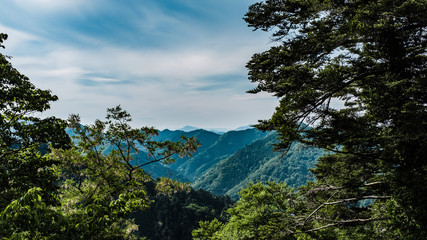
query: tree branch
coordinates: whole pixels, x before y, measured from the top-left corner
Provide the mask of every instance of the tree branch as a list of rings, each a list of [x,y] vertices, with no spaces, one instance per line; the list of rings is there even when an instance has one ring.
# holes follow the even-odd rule
[[[138,168],[149,164],[161,161],[170,157],[174,155],[175,153],[174,154],[170,154],[161,158],[157,159],[155,158],[154,160],[141,164],[137,166]]]
[[[359,197],[343,199],[337,201],[331,202],[327,202],[322,204],[318,207],[310,214],[308,215],[303,224],[303,225],[317,212],[324,207],[330,205],[334,205],[347,202],[353,202],[361,200],[370,199],[389,199],[392,197],[390,196],[362,196],[360,197]]]
[[[331,227],[342,225],[352,224],[359,223],[363,223],[375,221],[380,221],[390,219],[388,218],[385,217],[381,218],[375,218],[361,219],[357,219],[345,220],[329,224],[316,228],[300,232],[295,232],[295,234],[300,233],[307,233],[316,231]]]

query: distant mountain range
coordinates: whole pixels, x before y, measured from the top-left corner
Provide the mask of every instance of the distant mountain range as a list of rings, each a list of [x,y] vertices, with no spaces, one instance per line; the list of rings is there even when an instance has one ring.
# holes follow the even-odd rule
[[[230,129],[224,128],[211,128],[205,129],[192,126],[185,126],[182,128],[176,130],[180,131],[189,132],[197,130],[201,130],[201,129],[212,132],[220,134],[223,134],[229,131],[230,131]],[[242,126],[237,128],[231,131],[240,131],[252,128],[254,128],[250,125],[246,125],[248,126]]]
[[[313,178],[309,170],[324,152],[318,149],[304,147],[300,144],[293,144],[286,154],[273,151],[273,144],[278,142],[276,132],[263,132],[251,127],[244,127],[231,131],[217,133],[215,132],[188,126],[180,130],[163,130],[153,139],[164,141],[179,141],[182,135],[189,137],[194,137],[200,141],[201,145],[191,158],[177,158],[177,162],[171,165],[163,165],[159,163],[155,163],[145,166],[144,170],[154,178],[166,177],[191,183],[192,189],[184,191],[178,191],[171,194],[161,194],[156,190],[155,181],[147,182],[146,190],[150,199],[154,200],[149,209],[133,213],[131,218],[135,219],[135,223],[142,226],[138,231],[138,235],[153,239],[191,239],[191,231],[198,227],[200,221],[210,221],[215,218],[224,222],[228,215],[224,212],[234,203],[230,198],[237,200],[239,191],[250,182],[263,181],[284,181],[289,185],[295,187],[301,186]],[[142,150],[135,157],[136,161],[146,162],[148,158],[147,154]],[[114,146],[106,146],[105,152],[110,151]],[[67,129],[68,134],[73,135],[72,129]]]
[[[228,195],[237,200],[239,190],[250,182],[263,181],[284,181],[289,185],[295,187],[303,185],[309,180],[314,180],[309,170],[315,163],[318,157],[322,156],[324,152],[318,149],[305,147],[300,144],[293,144],[286,154],[273,151],[273,146],[277,137],[275,132],[263,132],[251,127],[242,127],[243,130],[236,130],[219,133],[188,126],[180,130],[163,130],[153,139],[163,141],[167,140],[178,141],[182,135],[195,138],[200,141],[201,145],[191,158],[178,158],[176,163],[169,165],[154,163],[142,168],[154,178],[166,177],[178,180],[182,182],[190,182],[195,189],[204,189],[218,195]],[[147,161],[147,155],[141,150],[136,157],[136,161]],[[72,131],[66,131],[72,136]]]
[[[201,188],[220,195],[227,194],[236,199],[241,188],[251,181],[265,181],[269,180],[284,181],[289,185],[295,187],[305,184],[307,180],[313,180],[312,176],[308,169],[312,168],[317,158],[325,153],[318,149],[305,147],[300,144],[293,144],[289,151],[285,154],[273,151],[273,146],[277,137],[275,132],[262,132],[254,128],[238,131],[229,131],[221,134],[201,129],[186,132],[182,130],[162,130],[155,139],[177,141],[183,135],[190,137],[194,137],[200,141],[202,145],[191,158],[178,159],[176,163],[166,166],[160,164],[149,165],[144,169],[154,177],[164,176],[184,181],[190,182],[195,189]]]

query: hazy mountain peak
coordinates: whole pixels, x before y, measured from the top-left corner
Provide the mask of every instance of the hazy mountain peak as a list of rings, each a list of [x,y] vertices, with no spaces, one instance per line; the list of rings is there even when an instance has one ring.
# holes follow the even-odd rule
[[[202,129],[197,127],[192,126],[188,126],[188,125],[180,129],[176,129],[179,130],[186,132],[190,132],[192,131]]]
[[[223,134],[230,131],[243,131],[245,130],[255,128],[251,125],[241,126],[232,130],[225,128],[201,128],[188,125],[176,130],[179,130],[177,131],[190,132],[202,129],[208,131],[219,134]]]
[[[252,125],[245,125],[247,126],[242,126],[235,129],[232,131],[241,131],[254,128]]]

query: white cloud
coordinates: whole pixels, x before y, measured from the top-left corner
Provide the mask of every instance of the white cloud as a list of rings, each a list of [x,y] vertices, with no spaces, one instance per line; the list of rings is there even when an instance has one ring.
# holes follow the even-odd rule
[[[39,41],[41,39],[40,38],[32,34],[12,28],[8,27],[4,25],[0,24],[0,31],[1,33],[5,33],[8,35],[8,39],[2,44],[6,46],[5,51],[7,55],[9,51],[10,53],[14,52],[20,52],[20,49],[29,42]]]
[[[24,68],[29,69],[33,72],[43,72],[47,75],[53,76],[62,74],[67,75],[71,74],[77,79],[85,74],[101,74],[105,76],[111,76],[118,80],[127,80],[144,81],[144,79],[163,79],[166,81],[174,81],[178,80],[190,83],[204,77],[208,76],[234,74],[240,74],[245,71],[244,67],[245,61],[250,57],[250,50],[243,48],[241,49],[237,48],[230,50],[188,48],[176,49],[172,51],[150,50],[144,50],[110,47],[89,50],[72,48],[56,48],[43,56],[17,56],[14,60],[18,64]],[[98,81],[107,79],[94,79]],[[135,79],[125,79],[131,77]]]
[[[106,83],[116,83],[120,82],[120,80],[112,78],[100,77],[88,77],[88,80],[95,81],[93,82]]]
[[[87,1],[89,0],[12,0],[20,7],[29,11],[40,11],[47,12],[70,11],[74,11],[78,9],[80,9],[84,7],[88,7],[93,4],[93,0]]]
[[[184,125],[196,125],[202,127],[226,127],[231,128],[251,123],[255,123],[257,119],[268,118],[274,109],[276,99],[258,101],[269,97],[249,95],[238,90],[231,84],[229,88],[216,91],[208,91],[198,92],[197,88],[210,83],[200,81],[207,76],[235,74],[245,74],[244,65],[246,58],[253,51],[246,49],[240,49],[236,48],[230,51],[220,51],[216,49],[177,49],[172,52],[163,52],[159,50],[135,50],[123,48],[106,47],[101,49],[86,50],[70,48],[61,48],[55,46],[53,51],[43,56],[27,57],[16,56],[13,60],[14,65],[23,73],[29,76],[36,86],[45,89],[51,89],[53,93],[59,96],[60,101],[53,104],[50,114],[65,118],[71,113],[80,113],[84,121],[90,122],[105,115],[106,108],[120,104],[132,113],[139,124],[153,125],[162,128],[178,128]],[[82,78],[99,83],[93,86],[87,86],[81,83]],[[241,78],[242,84],[248,83],[248,90],[250,85],[248,80]],[[128,81],[123,84],[114,84],[120,81]]]
[[[53,93],[59,96],[60,100],[52,105],[52,110],[48,113],[65,119],[71,113],[79,113],[86,124],[105,115],[106,108],[120,104],[133,115],[137,125],[152,125],[162,128],[179,128],[185,125],[193,125],[201,127],[218,127],[233,128],[270,117],[277,102],[275,98],[263,95],[249,95],[244,92],[252,87],[246,77],[245,65],[253,53],[268,49],[268,37],[262,33],[251,33],[250,29],[229,29],[223,24],[215,29],[211,29],[203,23],[191,22],[184,13],[171,16],[155,2],[149,1],[151,5],[142,5],[133,12],[127,12],[129,8],[116,9],[126,18],[123,22],[114,22],[116,27],[132,22],[132,26],[125,29],[112,29],[111,33],[115,41],[104,38],[103,32],[98,35],[84,28],[84,19],[99,16],[95,6],[101,6],[101,1],[76,0],[72,1],[48,0],[13,0],[21,7],[35,15],[34,22],[28,24],[22,19],[21,26],[34,34],[30,34],[0,25],[1,30],[10,34],[10,41],[6,42],[6,53],[13,56],[12,63],[22,73],[28,76],[37,87],[44,89],[51,89]],[[69,28],[62,24],[74,21],[72,17],[56,25],[48,21],[62,14],[67,15],[71,12],[81,14],[73,27]],[[117,3],[103,6],[99,15],[114,13]],[[38,18],[43,18],[43,26],[33,31],[31,28],[39,26]],[[85,15],[85,11],[91,11],[91,16]],[[141,44],[131,38],[141,39]],[[211,11],[219,16],[222,12]],[[109,23],[106,19],[105,25],[109,29]],[[230,81],[223,78],[230,75]],[[158,38],[158,42],[150,42]]]

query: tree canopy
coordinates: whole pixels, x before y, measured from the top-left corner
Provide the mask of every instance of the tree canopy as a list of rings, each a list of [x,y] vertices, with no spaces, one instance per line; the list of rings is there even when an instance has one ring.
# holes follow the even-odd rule
[[[265,184],[259,183],[251,183],[244,189],[240,193],[241,199],[231,208],[226,211],[231,215],[228,222],[224,224],[217,220],[209,222],[201,222],[201,228],[193,231],[193,237],[198,240],[207,239],[264,239],[268,240],[281,239],[296,239],[292,236],[289,236],[284,229],[290,230],[295,228],[296,219],[291,216],[298,214],[302,208],[302,202],[297,200],[298,196],[293,189],[287,186],[283,183],[268,182]]]
[[[28,78],[16,70],[9,61],[9,57],[0,54],[0,214],[0,238],[5,239],[137,239],[136,232],[138,228],[130,218],[130,213],[147,208],[151,202],[148,198],[145,187],[152,180],[140,167],[156,162],[167,164],[173,163],[177,157],[190,156],[200,144],[193,138],[182,137],[180,141],[157,141],[153,139],[159,131],[151,127],[135,129],[130,126],[131,116],[119,106],[107,110],[106,121],[96,120],[93,125],[81,125],[79,115],[71,115],[68,122],[54,117],[41,118],[36,116],[50,108],[50,103],[59,99],[48,90],[42,90],[35,87]],[[181,188],[187,185],[161,180],[158,185],[158,192],[166,191],[172,187]],[[5,48],[2,44],[7,38],[7,34],[0,34],[0,47]],[[66,127],[73,131],[73,143],[66,131]],[[147,156],[142,159],[136,157],[141,151]]]
[[[0,54],[0,197],[0,236],[5,238],[13,236],[17,239],[30,238],[39,238],[52,232],[49,225],[52,221],[61,222],[60,214],[57,214],[47,206],[57,206],[59,203],[55,197],[58,187],[55,183],[56,178],[51,168],[56,162],[42,153],[48,151],[47,145],[65,149],[71,146],[70,138],[65,132],[66,122],[55,117],[41,118],[36,115],[50,108],[50,102],[58,100],[57,96],[51,94],[50,90],[42,90],[35,87],[26,76],[17,71],[9,61],[10,57]],[[7,34],[0,34],[0,47],[4,48],[3,43],[7,38]]]
[[[71,115],[69,119],[69,127],[74,130],[75,147],[66,150],[54,149],[50,156],[60,163],[53,168],[57,174],[60,185],[59,197],[61,201],[60,209],[74,233],[66,236],[71,239],[93,239],[94,235],[98,239],[134,239],[138,226],[129,217],[131,213],[140,210],[146,210],[151,202],[146,192],[146,186],[152,181],[151,177],[142,170],[141,166],[157,162],[168,164],[173,163],[178,156],[187,156],[192,154],[198,146],[198,142],[193,138],[184,137],[179,141],[175,142],[167,141],[156,141],[152,139],[159,131],[151,127],[144,127],[137,129],[132,128],[128,123],[132,120],[129,114],[119,106],[108,109],[105,121],[97,120],[91,125],[81,125],[79,115]],[[136,157],[141,152],[147,156],[144,160]],[[170,187],[171,184],[165,184],[164,181],[159,181],[159,186]]]
[[[376,1],[354,0],[308,0],[268,0],[251,5],[244,19],[254,30],[272,31],[272,39],[278,43],[265,52],[254,54],[247,66],[250,80],[258,85],[248,93],[268,92],[279,98],[280,103],[271,119],[260,121],[257,127],[263,130],[276,130],[280,136],[280,142],[275,149],[286,151],[292,142],[298,141],[311,146],[328,150],[329,154],[320,158],[312,171],[317,180],[300,189],[307,208],[295,217],[299,219],[295,230],[293,225],[287,227],[289,235],[302,237],[317,234],[316,239],[339,230],[344,240],[346,235],[356,238],[415,239],[425,239],[427,222],[427,121],[427,11],[427,2],[423,0],[394,0]]]

